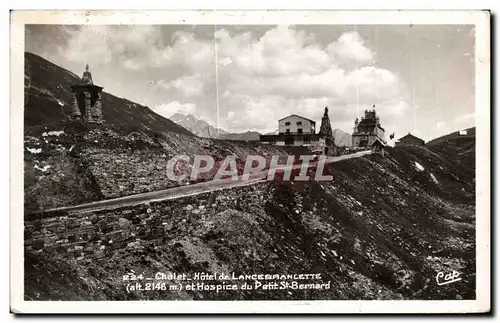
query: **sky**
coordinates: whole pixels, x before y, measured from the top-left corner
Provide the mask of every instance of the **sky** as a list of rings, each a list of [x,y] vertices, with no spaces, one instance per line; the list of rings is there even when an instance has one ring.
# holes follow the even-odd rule
[[[167,118],[176,113],[192,114],[227,131],[240,132],[255,130],[264,133],[275,131],[281,118],[294,113],[320,122],[325,106],[328,106],[332,127],[351,133],[356,117],[361,117],[366,109],[375,109],[387,134],[394,132],[397,139],[411,132],[426,141],[457,130],[474,126],[474,74],[474,26],[464,25],[239,25],[223,26],[199,25],[26,25],[26,51],[37,54],[81,76],[88,62],[95,84],[102,86],[106,92],[146,105]]]

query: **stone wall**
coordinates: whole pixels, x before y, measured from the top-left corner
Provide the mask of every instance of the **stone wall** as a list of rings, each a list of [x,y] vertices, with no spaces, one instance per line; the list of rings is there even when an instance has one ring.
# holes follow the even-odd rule
[[[84,157],[88,162],[91,171],[98,183],[101,192],[105,198],[113,198],[126,195],[158,190],[178,186],[178,183],[170,180],[167,176],[167,165],[168,159],[164,152],[160,151],[146,150],[137,150],[133,151],[123,150],[118,150],[110,151],[106,149],[92,148],[84,151]]]

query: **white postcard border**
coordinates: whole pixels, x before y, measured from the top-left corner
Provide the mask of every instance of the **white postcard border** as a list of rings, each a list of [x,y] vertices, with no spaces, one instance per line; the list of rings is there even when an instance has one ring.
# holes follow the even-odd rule
[[[468,313],[488,311],[491,307],[490,284],[490,204],[490,109],[490,13],[486,11],[396,11],[392,10],[372,11],[256,11],[219,11],[172,10],[166,11],[17,11],[11,12],[11,92],[10,111],[11,133],[10,160],[11,164],[10,189],[11,197],[10,222],[11,246],[10,272],[11,311],[18,313]],[[256,24],[273,25],[334,24],[338,25],[411,24],[474,24],[476,32],[476,90],[475,94],[476,114],[476,157],[476,215],[476,280],[476,300],[446,301],[254,301],[103,301],[64,302],[24,301],[23,234],[23,155],[24,57],[24,24],[186,24],[249,25]]]

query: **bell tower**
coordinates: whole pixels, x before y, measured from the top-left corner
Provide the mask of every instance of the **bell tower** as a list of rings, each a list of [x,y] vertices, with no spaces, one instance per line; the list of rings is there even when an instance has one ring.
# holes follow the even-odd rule
[[[103,122],[102,117],[102,99],[101,95],[103,87],[98,86],[93,84],[91,73],[89,70],[89,65],[87,65],[80,82],[71,86],[73,99],[73,104],[70,118],[76,120],[82,119],[86,122],[97,123]]]

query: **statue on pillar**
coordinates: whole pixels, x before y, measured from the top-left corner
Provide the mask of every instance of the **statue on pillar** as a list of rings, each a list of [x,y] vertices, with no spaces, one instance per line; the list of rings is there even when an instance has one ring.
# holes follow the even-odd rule
[[[85,83],[89,84],[93,84],[92,78],[91,74],[89,70],[89,66],[90,65],[86,64],[86,69],[83,74],[82,78],[82,82]]]

